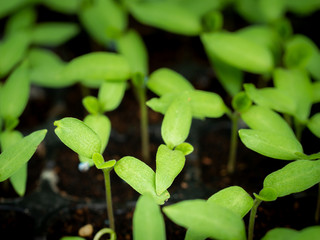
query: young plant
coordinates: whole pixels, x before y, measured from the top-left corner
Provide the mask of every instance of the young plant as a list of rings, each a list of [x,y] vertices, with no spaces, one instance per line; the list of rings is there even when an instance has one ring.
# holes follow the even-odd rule
[[[102,154],[104,150],[106,143],[105,141],[108,137],[109,131],[104,131],[105,125],[101,125],[99,121],[94,121],[98,119],[94,119],[93,123],[89,117],[88,122],[93,124],[93,129],[83,122],[77,119],[73,118],[63,118],[63,119],[55,121],[54,124],[57,128],[55,130],[56,135],[58,136],[63,143],[78,154],[79,154],[80,158],[88,159],[94,162],[95,166],[103,171],[105,180],[106,200],[108,216],[110,228],[101,230],[102,232],[106,231],[110,233],[111,237],[115,239],[115,227],[112,203],[111,190],[110,176],[110,172],[113,168],[116,162],[115,160],[104,161]],[[101,234],[101,231],[96,234]],[[96,131],[92,130],[95,129]]]

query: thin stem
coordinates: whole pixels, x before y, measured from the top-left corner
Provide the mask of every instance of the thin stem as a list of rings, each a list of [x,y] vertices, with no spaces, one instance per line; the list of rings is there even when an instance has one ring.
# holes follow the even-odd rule
[[[256,215],[258,207],[262,201],[263,200],[255,199],[254,202],[253,206],[250,213],[249,223],[248,234],[248,240],[253,240],[254,228]]]
[[[318,225],[320,217],[320,182],[318,185],[318,191],[317,204],[315,216],[315,221]]]
[[[110,234],[110,240],[116,240],[116,234],[112,229],[108,228],[104,228],[100,230],[99,230],[95,235],[93,239],[94,240],[99,240],[102,236],[106,234]]]
[[[230,146],[228,163],[227,168],[228,173],[232,174],[235,170],[236,159],[238,140],[238,115],[235,113],[234,113],[229,116],[231,120],[232,124],[231,131],[231,135]]]
[[[148,126],[148,116],[147,107],[145,103],[146,101],[146,88],[144,87],[140,87],[140,88],[138,91],[138,97],[139,101],[141,118],[140,123],[141,138],[142,150],[142,156],[145,162],[149,162],[150,160],[149,141],[149,136],[148,131],[149,133]]]
[[[113,168],[110,168],[106,169],[102,169],[104,174],[105,183],[106,197],[107,210],[109,222],[110,228],[114,231],[115,231],[115,227],[113,209],[112,202],[111,187],[110,176],[110,172],[112,169]]]

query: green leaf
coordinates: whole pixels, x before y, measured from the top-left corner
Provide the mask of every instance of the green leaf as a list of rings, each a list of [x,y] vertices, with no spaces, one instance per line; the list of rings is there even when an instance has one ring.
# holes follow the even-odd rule
[[[163,207],[163,212],[173,221],[177,224],[186,228],[192,228],[193,231],[202,235],[205,235],[210,238],[219,239],[240,239],[246,239],[245,229],[243,221],[239,215],[226,208],[214,203],[208,203],[203,200],[186,200],[169,206]]]
[[[267,232],[267,234],[260,240],[281,240],[294,239],[299,235],[298,231],[294,230],[295,229],[283,228],[275,228]]]
[[[127,13],[120,4],[113,0],[94,0],[82,6],[81,11],[79,11],[79,17],[82,23],[90,35],[97,41],[104,46],[110,43],[112,39],[120,37],[127,27],[128,21]]]
[[[96,114],[98,115],[87,115],[83,121],[86,125],[92,129],[98,136],[101,142],[101,148],[99,153],[103,153],[108,143],[110,135],[111,129],[111,123],[108,117],[104,115],[100,114]]]
[[[28,28],[30,28],[36,22],[37,14],[34,8],[28,7],[26,7],[17,12],[11,16],[10,17],[7,22],[6,25],[5,31],[5,35],[13,34],[18,31]]]
[[[30,0],[13,0],[9,1],[5,1],[1,2],[0,14],[0,18],[2,18],[12,13],[18,9],[21,8],[27,4],[30,3]]]
[[[214,203],[222,206],[223,207],[227,208],[237,214],[242,218],[249,212],[253,205],[253,200],[250,196],[243,188],[236,186],[233,186],[226,188],[219,191],[211,196],[207,201],[209,203]]]
[[[160,68],[152,73],[149,77],[147,84],[147,87],[153,92],[159,96],[162,96],[169,93],[181,93],[181,92],[194,89],[191,83],[181,75],[178,73],[174,71],[167,68]]]
[[[302,192],[316,184],[320,182],[320,160],[315,161],[305,160],[297,160],[286,165],[285,167],[270,174],[265,178],[263,184],[263,188],[271,188],[275,189],[278,197],[282,197],[294,193]]]
[[[160,98],[153,98],[146,102],[146,105],[152,109],[153,111],[162,113],[164,115],[170,105],[179,94],[171,93],[170,93],[162,95]]]
[[[282,69],[278,69],[274,71],[274,83],[275,87],[281,91],[286,94],[294,101],[296,106],[296,110],[293,116],[298,119],[302,123],[306,123],[307,120],[310,114],[310,110],[312,105],[313,99],[313,93],[311,81],[306,72],[302,70],[296,69],[288,70]]]
[[[172,150],[165,145],[161,144],[158,149],[156,156],[156,168],[155,181],[156,191],[157,195],[160,195],[168,189],[172,184],[174,180],[182,170],[184,166],[185,162],[185,158],[184,153],[178,150]]]
[[[258,3],[265,20],[268,22],[273,22],[279,19],[283,18],[286,10],[286,4],[287,0],[258,0]]]
[[[271,187],[266,187],[262,189],[259,193],[259,195],[254,193],[254,196],[258,199],[262,201],[274,201],[278,198],[278,194],[276,190],[277,189],[275,189]]]
[[[91,159],[94,153],[100,153],[101,149],[101,141],[99,136],[88,126],[83,122],[75,118],[67,117],[60,120],[55,121],[54,124],[57,128],[55,129],[55,133],[65,145],[80,155],[84,156]]]
[[[94,153],[92,158],[95,165],[98,169],[109,169],[113,167],[116,163],[116,160],[110,160],[105,162],[103,156],[99,153]]]
[[[148,195],[143,195],[139,197],[137,202],[133,217],[133,240],[165,240],[166,238],[165,227],[165,223],[161,212],[159,207],[152,197]]]
[[[101,84],[98,94],[98,99],[102,108],[103,111],[111,111],[116,109],[120,104],[122,100],[126,90],[127,83],[125,82],[118,82],[110,81],[106,82],[106,81]]]
[[[296,138],[294,133],[293,131],[286,121],[277,113],[267,108],[262,106],[258,106],[254,105],[255,106],[251,106],[248,110],[241,113],[241,117],[244,122],[252,129],[256,130],[272,132],[277,135],[286,138],[284,137],[292,138],[292,142]]]
[[[239,134],[240,138],[246,147],[265,156],[272,158],[283,160],[294,160],[299,157],[295,154],[298,152],[302,153],[303,151],[302,147],[295,137],[291,137],[284,135],[277,135],[274,131],[269,131],[246,129],[240,129]]]
[[[298,240],[313,239],[317,239],[319,237],[320,231],[320,226],[312,226],[305,228],[300,231],[296,239],[295,237],[294,240]]]
[[[115,171],[118,176],[129,184],[135,190],[142,195],[150,194],[153,197],[157,204],[163,204],[170,196],[167,190],[159,196],[156,194],[155,183],[155,174],[153,170],[147,165],[143,162],[136,158],[129,156],[127,156],[120,159],[116,164],[114,168]]]
[[[192,116],[200,119],[206,117],[214,118],[218,118],[220,117],[226,112],[227,108],[224,103],[222,98],[217,94],[212,92],[208,92],[199,90],[191,90],[193,91],[188,91],[184,93],[185,97],[189,101],[191,108],[192,112]]]
[[[172,149],[176,146],[184,142],[187,138],[189,134],[190,129],[192,120],[192,114],[190,104],[185,98],[176,98],[172,103],[167,110],[164,116],[163,121],[161,127],[161,135],[164,141],[168,147]]]
[[[273,58],[271,53],[269,49],[250,40],[242,37],[234,33],[222,32],[217,32],[213,33],[209,33],[201,35],[201,39],[207,51],[211,54],[215,56],[226,63],[230,64],[230,65],[240,69],[246,71],[259,74],[272,72],[273,66]]]
[[[313,103],[317,103],[320,102],[320,81],[312,83],[313,95]]]
[[[148,75],[148,55],[146,47],[139,33],[134,30],[130,30],[125,34],[121,35],[121,36],[118,40],[117,45],[118,43],[118,50],[128,61],[131,67],[133,73],[140,73],[144,75]]]
[[[129,79],[131,72],[130,67],[127,61],[124,57],[120,55],[115,53],[101,52],[92,52],[75,58],[69,63],[67,65],[61,75],[68,81],[77,80],[93,80],[124,81]]]
[[[232,105],[233,109],[234,109],[238,112],[243,112],[247,110],[251,107],[252,103],[251,99],[247,96],[246,92],[244,92],[242,91],[235,95],[232,100]]]
[[[66,42],[78,34],[79,30],[79,28],[76,24],[72,23],[66,23],[68,22],[63,23],[57,22],[49,22],[45,23],[40,23],[35,26],[32,32],[32,42],[35,44],[53,47],[58,46]]]
[[[245,91],[251,100],[257,104],[283,113],[287,113],[291,115],[293,115],[296,109],[296,104],[294,100],[284,92],[276,88],[270,88],[266,87],[261,89],[256,89],[256,87],[252,84],[244,84],[244,87]]]
[[[82,1],[76,0],[61,1],[51,0],[46,0],[41,2],[49,8],[56,11],[67,14],[75,14],[79,11]]]
[[[12,131],[8,130],[1,132],[0,138],[1,150],[3,151],[10,147],[10,146],[15,144],[16,142],[20,141],[23,137],[22,133],[16,130]]]
[[[179,151],[183,152],[183,153],[185,156],[190,154],[192,153],[194,149],[192,145],[186,142],[182,143],[175,147],[175,150],[179,150]]]
[[[25,61],[17,68],[15,70],[9,77],[5,83],[0,90],[0,117],[4,118],[4,119],[8,118],[13,119],[18,119],[23,112],[28,102],[29,97],[30,87],[28,72],[28,67]]]
[[[21,140],[15,144],[9,147],[4,151],[0,155],[0,181],[3,181],[7,179],[11,176],[29,160],[35,152],[38,146],[44,138],[48,130],[39,130],[25,137]]]
[[[58,56],[51,51],[46,49],[34,48],[29,53],[28,58],[30,65],[30,81],[35,84],[39,86],[53,88],[60,88],[69,86],[75,83],[72,79],[68,81],[67,79],[62,78],[61,73],[66,64],[66,63],[61,60]]]
[[[243,0],[241,1],[237,1],[235,2],[235,6],[237,11],[241,16],[243,18],[249,22],[254,23],[264,23],[267,21],[261,9],[261,7],[258,0]]]
[[[309,120],[307,124],[307,126],[312,133],[319,138],[320,138],[320,113],[316,113],[316,114],[312,116]]]
[[[25,163],[10,177],[10,181],[16,193],[20,196],[23,197],[26,191],[27,179],[27,170],[28,168],[27,163]]]
[[[287,0],[286,2],[288,10],[294,13],[301,15],[306,15],[310,14],[318,9],[320,9],[320,2],[317,0],[307,0],[303,1],[297,0]]]
[[[3,77],[9,73],[13,68],[16,65],[23,59],[31,42],[31,37],[29,32],[27,31],[18,31],[5,37],[1,43],[0,41],[0,51],[1,55],[0,62],[0,77]]]
[[[86,96],[82,101],[83,105],[87,111],[91,114],[99,114],[101,111],[101,107],[99,102],[97,98],[93,96]]]
[[[202,29],[201,22],[201,18],[195,14],[187,9],[180,6],[176,3],[172,1],[158,1],[144,2],[140,3],[131,1],[132,2],[128,2],[130,13],[139,21],[144,24],[159,28],[164,30],[170,32],[178,34],[194,36],[199,34]]]

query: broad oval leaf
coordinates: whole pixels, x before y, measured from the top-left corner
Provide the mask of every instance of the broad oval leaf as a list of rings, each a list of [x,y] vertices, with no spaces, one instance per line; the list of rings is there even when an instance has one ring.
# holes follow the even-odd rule
[[[286,160],[294,160],[298,158],[298,154],[297,156],[296,153],[303,153],[302,147],[295,137],[290,137],[287,135],[278,135],[274,133],[276,132],[271,131],[267,131],[247,129],[239,129],[239,135],[241,140],[244,144],[248,148],[265,156],[277,159]]]
[[[49,22],[45,23],[37,24],[32,31],[32,42],[35,44],[54,47],[54,46],[58,46],[66,42],[76,35],[79,31],[79,27],[75,24],[72,23]]]
[[[277,113],[265,107],[261,106],[251,106],[248,110],[241,113],[241,117],[244,122],[252,129],[257,130],[272,132],[276,133],[279,136],[285,137],[292,138],[296,139],[295,135],[293,131],[286,121]]]
[[[216,239],[224,239],[228,240],[235,239],[243,240],[246,239],[245,228],[244,223],[240,216],[232,211],[217,204],[213,203],[208,203],[203,200],[187,200],[163,208],[163,212],[173,221],[177,224],[186,228],[191,228],[195,232],[208,237]]]
[[[165,228],[165,224],[160,208],[157,204],[152,197],[147,194],[139,197],[136,206],[133,217],[133,240],[165,240],[166,238]]]
[[[38,146],[44,138],[48,130],[44,130],[40,130],[32,133],[22,139],[13,145],[9,147],[0,154],[0,182],[6,180],[11,176],[27,162],[32,156],[35,152]]]
[[[191,109],[190,104],[185,98],[176,98],[168,108],[165,114],[161,127],[161,135],[164,141],[168,147],[172,149],[176,146],[184,142],[187,138],[189,134],[192,120],[192,113]]]
[[[102,108],[103,111],[111,111],[117,108],[120,104],[122,100],[126,90],[127,83],[125,82],[106,81],[101,84],[98,94],[98,99]]]
[[[199,34],[202,29],[201,22],[201,18],[195,14],[187,9],[182,7],[178,4],[173,1],[161,1],[137,2],[131,1],[129,5],[129,9],[131,13],[136,19],[144,24],[149,25],[171,32],[179,34],[188,35],[194,36]]]
[[[212,92],[208,92],[199,90],[195,90],[191,91],[188,91],[185,93],[186,97],[190,103],[191,108],[192,112],[192,116],[200,119],[206,117],[214,118],[218,118],[222,116],[227,110],[227,108],[222,99],[218,94]]]
[[[222,32],[216,32],[214,33],[206,33],[201,36],[202,41],[207,51],[218,58],[227,63],[242,70],[254,73],[268,73],[272,71],[274,63],[273,62],[273,57],[270,51],[267,47],[258,44],[254,42],[240,36],[234,33]]]
[[[20,62],[24,57],[31,42],[31,37],[29,31],[18,31],[5,37],[3,41],[0,42],[0,56],[1,54],[0,63],[0,77],[2,77],[6,75],[12,70],[14,66]]]
[[[62,77],[66,79],[66,81],[79,80],[100,80],[123,81],[127,80],[130,76],[131,72],[130,67],[126,59],[121,55],[115,53],[103,52],[93,52],[78,57],[69,62],[62,73]]]
[[[100,153],[101,149],[101,141],[99,136],[88,126],[82,121],[75,118],[67,117],[60,120],[55,121],[54,124],[56,126],[55,133],[65,145],[80,155],[84,156],[91,159],[94,153]]]
[[[118,40],[117,45],[118,43],[118,50],[128,61],[131,67],[132,71],[132,73],[140,73],[144,75],[144,76],[147,75],[148,71],[148,53],[145,45],[139,33],[134,30],[130,30],[125,34],[121,35],[121,36]]]
[[[307,160],[297,160],[286,165],[285,167],[270,174],[265,178],[263,184],[263,188],[271,188],[275,189],[278,197],[288,196],[289,194],[301,192],[307,189],[320,182],[320,160],[313,161]]]
[[[28,65],[26,63],[22,63],[9,77],[4,85],[0,88],[0,116],[5,119],[10,118],[19,118],[23,112],[28,102],[30,89]]]
[[[183,91],[192,90],[194,89],[191,83],[181,75],[178,73],[170,69],[166,68],[161,68],[151,73],[147,82],[147,87],[153,92],[159,96],[162,96],[169,93],[180,93]]]
[[[159,196],[156,194],[155,183],[155,174],[153,170],[147,165],[143,162],[136,158],[129,156],[127,156],[122,158],[118,161],[114,167],[114,169],[117,175],[126,182],[141,195],[150,194],[158,204],[163,204],[170,196],[167,190]]]
[[[161,144],[158,149],[156,156],[156,170],[155,181],[156,191],[157,195],[160,195],[170,187],[174,180],[177,176],[182,170],[185,164],[185,158],[184,153],[178,150],[172,150],[165,145]]]
[[[242,188],[238,186],[232,186],[227,188],[226,188],[219,191],[211,196],[211,197],[206,201],[210,203],[212,202],[227,208],[237,214],[242,218],[249,212],[253,205],[253,200],[247,192]]]

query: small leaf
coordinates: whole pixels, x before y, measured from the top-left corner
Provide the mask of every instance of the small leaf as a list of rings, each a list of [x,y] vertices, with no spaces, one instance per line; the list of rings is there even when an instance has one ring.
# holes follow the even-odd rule
[[[76,35],[77,35],[79,31],[79,27],[75,24],[71,23],[49,22],[45,23],[37,24],[34,28],[32,32],[32,42],[35,44],[53,47],[58,46],[66,42]]]
[[[165,240],[166,238],[165,227],[165,223],[161,212],[159,207],[152,197],[147,194],[139,197],[136,206],[133,217],[133,240]]]
[[[191,108],[189,102],[183,98],[179,98],[174,100],[165,113],[161,128],[161,134],[164,141],[168,147],[172,149],[176,146],[184,142],[187,138],[189,134],[190,129],[192,120],[192,115]]]
[[[94,153],[92,158],[95,165],[98,169],[109,169],[113,167],[116,163],[116,160],[110,160],[105,162],[103,157],[102,155],[98,153]]]
[[[302,192],[316,184],[320,182],[320,160],[313,161],[307,160],[298,160],[288,164],[284,167],[268,175],[264,180],[263,184],[263,188],[270,188],[275,189],[278,197],[282,197],[294,193]]]
[[[307,124],[307,126],[312,133],[319,138],[320,138],[320,113],[316,113],[316,114],[312,116],[309,120]]]
[[[139,21],[144,24],[149,25],[171,32],[179,34],[194,36],[199,34],[202,30],[200,17],[199,17],[191,11],[180,6],[174,2],[170,1],[161,1],[141,2],[143,3],[131,1],[129,5],[129,9],[131,14]]]
[[[232,106],[235,110],[239,112],[243,112],[249,109],[252,104],[252,102],[245,92],[240,92],[234,96],[232,100]]]
[[[253,205],[253,200],[250,196],[243,188],[236,186],[232,186],[227,188],[226,188],[219,191],[211,196],[207,201],[208,203],[212,203],[212,202],[222,206],[223,207],[227,208],[237,214],[242,218],[249,212]]]
[[[153,170],[147,165],[143,162],[133,157],[128,156],[122,158],[118,161],[114,167],[115,172],[119,177],[125,181],[134,189],[142,195],[150,194],[158,204],[163,204],[171,195],[166,191],[159,196],[156,194],[155,183],[155,174]]]
[[[120,104],[122,100],[126,90],[126,86],[127,86],[126,82],[116,82],[110,81],[106,82],[106,81],[101,84],[98,94],[98,99],[102,107],[103,111],[111,111],[116,109]]]
[[[34,8],[30,7],[25,7],[27,8],[23,8],[12,15],[11,15],[6,24],[5,33],[5,35],[13,34],[18,31],[28,28],[30,28],[36,22],[37,14]]]
[[[93,96],[88,96],[84,98],[83,98],[82,102],[84,107],[85,107],[85,108],[89,113],[94,115],[95,114],[99,114],[101,112],[100,108],[100,104],[97,98]]]
[[[302,147],[295,137],[291,137],[284,135],[278,135],[274,133],[276,132],[271,131],[267,131],[247,129],[240,129],[239,134],[240,138],[244,145],[250,149],[263,155],[269,157],[282,160],[294,160],[298,158],[296,152],[302,153],[303,151]]]
[[[24,6],[30,2],[30,0],[12,0],[10,1],[5,1],[1,3],[0,14],[0,18],[2,18],[10,14],[20,8]]]
[[[156,168],[155,181],[156,191],[157,195],[160,195],[170,187],[174,180],[177,176],[182,170],[184,166],[185,162],[185,158],[184,153],[178,150],[172,150],[165,145],[161,144],[158,149],[156,156]]]
[[[130,67],[127,61],[124,57],[120,55],[115,53],[101,52],[92,52],[75,58],[69,63],[67,65],[62,73],[62,77],[67,81],[78,80],[93,80],[124,81],[129,79],[131,72]]]
[[[175,147],[175,150],[178,150],[182,152],[185,156],[190,154],[192,153],[194,149],[192,145],[186,142],[182,143]]]
[[[98,135],[89,127],[83,122],[75,118],[67,117],[60,120],[55,121],[54,124],[57,128],[55,130],[56,134],[65,145],[80,155],[82,155],[88,158],[92,158],[94,153],[100,153],[101,147],[101,141]]]
[[[86,125],[90,127],[99,137],[101,142],[101,149],[99,153],[103,153],[108,143],[110,135],[111,129],[111,123],[109,119],[109,118],[104,115],[100,114],[96,114],[98,115],[87,115],[83,121]]]
[[[152,73],[149,77],[147,84],[148,88],[153,92],[159,96],[162,96],[169,93],[181,93],[181,92],[194,89],[191,83],[181,75],[178,73],[174,71],[167,68],[160,68]]]
[[[34,132],[27,136],[15,144],[9,147],[4,151],[0,155],[0,182],[6,180],[11,176],[27,162],[32,156],[35,152],[38,146],[44,138],[48,130],[40,130],[35,132]]]
[[[78,0],[59,1],[53,0],[47,0],[42,3],[42,4],[46,5],[49,8],[56,11],[67,14],[76,14],[79,10],[82,2]]]
[[[267,234],[260,240],[280,240],[295,239],[299,235],[298,231],[294,230],[295,229],[283,228],[275,228],[267,232]]]
[[[275,189],[271,187],[266,187],[262,189],[259,193],[259,195],[258,195],[254,193],[254,196],[258,199],[262,201],[274,201],[278,198],[278,194],[276,190],[277,189]]]
[[[20,196],[23,197],[26,191],[27,179],[27,172],[28,168],[27,163],[25,163],[10,177],[10,181],[16,193]]]
[[[209,53],[209,55],[213,55],[225,62],[233,66],[242,70],[254,73],[266,73],[270,72],[273,68],[273,58],[271,53],[269,49],[250,40],[242,37],[234,33],[222,32],[217,32],[213,33],[208,33],[201,36],[202,41],[206,49]]]
[[[219,239],[224,239],[228,240],[235,239],[243,240],[246,239],[245,229],[243,221],[239,215],[226,208],[214,203],[208,203],[203,200],[186,200],[169,206],[163,207],[163,212],[173,221],[177,224],[186,228],[192,228],[193,231],[202,235],[205,235],[210,238]]]
[[[121,36],[118,41],[118,50],[128,61],[131,67],[133,73],[139,73],[145,75],[149,74],[148,73],[148,55],[146,47],[139,33],[134,30],[130,30],[125,34],[121,35]]]
[[[0,90],[0,116],[5,119],[7,118],[14,119],[18,119],[23,112],[28,102],[30,89],[30,85],[28,75],[28,67],[26,61],[17,68],[15,70],[9,77],[5,83]]]
[[[162,113],[164,115],[168,108],[175,98],[177,98],[178,94],[173,93],[163,94],[160,98],[153,98],[150,100],[146,102],[146,105],[152,109],[153,111]]]

